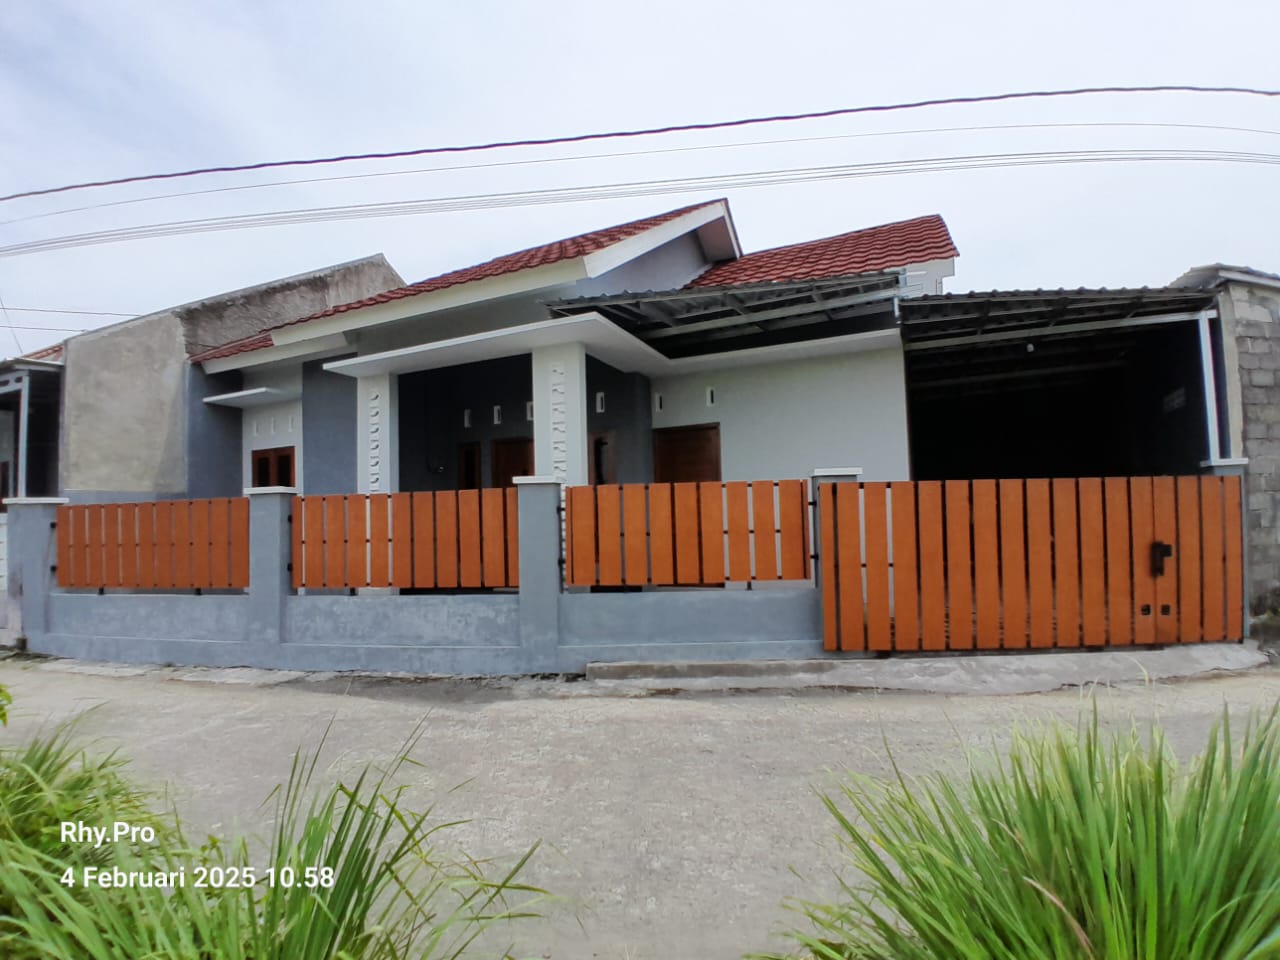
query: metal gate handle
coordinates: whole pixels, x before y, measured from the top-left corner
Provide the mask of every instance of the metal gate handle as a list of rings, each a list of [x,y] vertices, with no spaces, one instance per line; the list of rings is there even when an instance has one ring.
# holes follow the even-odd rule
[[[1165,561],[1173,556],[1173,545],[1157,540],[1152,543],[1150,555],[1151,561],[1151,572],[1153,577],[1159,577],[1165,575]]]

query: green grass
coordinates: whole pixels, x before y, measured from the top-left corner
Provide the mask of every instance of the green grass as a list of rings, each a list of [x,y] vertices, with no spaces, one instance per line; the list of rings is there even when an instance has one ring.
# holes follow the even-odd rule
[[[1253,717],[1237,741],[1226,718],[1213,729],[1204,752],[1185,768],[1178,767],[1160,731],[1104,736],[1095,715],[1073,730],[1058,728],[1016,734],[1006,757],[991,764],[972,760],[968,777],[907,779],[900,771],[889,783],[852,777],[822,800],[836,822],[843,851],[859,879],[842,883],[838,901],[792,903],[807,919],[806,928],[788,934],[804,956],[834,960],[1257,960],[1280,956],[1280,716]]]
[[[0,914],[0,957],[60,960],[437,960],[463,957],[481,934],[511,920],[528,917],[541,892],[516,880],[533,852],[532,848],[507,868],[445,855],[436,845],[453,825],[408,807],[398,779],[418,738],[413,737],[385,771],[366,767],[350,781],[315,790],[317,755],[296,755],[289,780],[273,793],[275,826],[262,857],[252,856],[259,846],[246,839],[210,840],[197,850],[186,840],[178,817],[154,818],[121,772],[118,757],[95,761],[71,747],[71,731],[64,728],[19,750],[0,754],[0,861],[4,868]],[[80,883],[88,855],[51,839],[47,827],[65,817],[96,825],[123,818],[157,825],[155,845],[108,845],[92,855],[93,865],[143,872],[183,872],[188,885],[175,888],[106,888]],[[199,889],[193,885],[199,868],[255,869],[257,884]],[[296,886],[264,882],[268,867],[295,871]],[[307,868],[331,870],[332,884],[307,885]],[[24,788],[7,798],[4,777],[10,773]],[[62,882],[69,866],[75,872],[72,885]]]

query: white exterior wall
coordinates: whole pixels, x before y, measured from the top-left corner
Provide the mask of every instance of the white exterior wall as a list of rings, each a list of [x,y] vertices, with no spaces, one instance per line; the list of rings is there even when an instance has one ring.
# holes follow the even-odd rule
[[[301,489],[303,484],[302,403],[299,399],[281,403],[244,408],[242,418],[242,477],[245,488],[252,486],[252,451],[287,446],[295,447],[294,459],[295,483]],[[275,371],[246,371],[244,389],[269,387],[301,393],[301,365],[292,369]]]
[[[720,428],[722,478],[727,481],[808,478],[816,467],[863,467],[865,480],[904,480],[910,477],[903,351],[895,348],[654,379],[653,394],[662,396],[662,411],[654,405],[653,428],[719,422]],[[715,404],[708,407],[707,388],[714,388]]]

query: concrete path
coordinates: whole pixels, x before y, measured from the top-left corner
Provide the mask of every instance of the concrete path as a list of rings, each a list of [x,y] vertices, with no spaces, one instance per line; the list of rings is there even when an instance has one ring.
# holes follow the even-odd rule
[[[477,856],[513,857],[540,838],[545,844],[527,878],[564,897],[543,919],[510,930],[519,955],[567,960],[596,958],[724,960],[781,943],[772,936],[790,919],[780,903],[788,895],[820,896],[838,863],[829,823],[813,793],[837,767],[884,775],[886,743],[911,774],[959,767],[965,749],[1003,744],[1013,723],[1076,718],[1089,696],[1079,690],[1004,696],[895,694],[804,689],[790,691],[654,694],[635,687],[607,691],[586,681],[425,682],[92,665],[66,661],[0,661],[0,681],[16,696],[10,725],[0,742],[27,737],[38,725],[97,705],[90,732],[133,758],[135,774],[153,785],[171,784],[179,807],[196,831],[261,830],[266,814],[258,804],[286,774],[295,748],[315,745],[325,725],[334,722],[326,752],[333,774],[389,758],[420,721],[427,733],[413,756],[425,766],[410,770],[413,800],[436,804],[440,816],[472,818],[452,834],[452,844]],[[1280,670],[1266,666],[1244,674],[1151,685],[1128,683],[1097,689],[1100,712],[1108,723],[1161,719],[1180,753],[1194,752],[1226,704],[1233,712],[1268,708],[1280,700]]]

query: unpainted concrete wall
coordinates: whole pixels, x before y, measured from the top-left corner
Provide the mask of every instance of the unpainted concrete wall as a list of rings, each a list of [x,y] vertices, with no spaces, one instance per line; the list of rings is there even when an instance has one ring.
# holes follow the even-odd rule
[[[1229,360],[1234,346],[1235,365],[1228,363],[1229,391],[1238,391],[1241,438],[1236,438],[1249,462],[1246,468],[1246,532],[1248,544],[1251,603],[1256,613],[1280,606],[1280,383],[1280,290],[1262,285],[1230,283],[1219,293],[1219,309]]]

